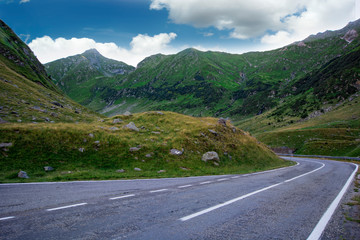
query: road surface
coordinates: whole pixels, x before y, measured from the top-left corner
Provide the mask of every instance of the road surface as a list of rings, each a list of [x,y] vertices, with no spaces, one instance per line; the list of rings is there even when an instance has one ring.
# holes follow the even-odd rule
[[[357,166],[349,163],[301,158],[296,158],[298,165],[291,167],[253,174],[213,176],[167,179],[100,181],[92,181],[56,183],[0,184],[0,239],[205,239],[319,239],[334,208],[354,176]]]

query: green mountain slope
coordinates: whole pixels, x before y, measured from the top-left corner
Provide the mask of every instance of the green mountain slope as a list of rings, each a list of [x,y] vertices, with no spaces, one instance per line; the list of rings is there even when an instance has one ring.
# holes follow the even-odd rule
[[[317,72],[327,64],[331,67],[339,62],[338,58],[356,50],[359,45],[360,19],[337,31],[329,31],[312,36],[304,40],[273,51],[244,53],[240,55],[217,52],[202,52],[195,49],[188,49],[173,55],[164,55],[160,54],[148,57],[138,64],[136,70],[120,75],[107,78],[101,78],[101,85],[94,80],[97,76],[90,71],[81,75],[71,75],[64,83],[76,82],[76,77],[85,80],[80,85],[68,84],[72,87],[65,91],[74,99],[88,106],[97,106],[96,110],[110,116],[128,111],[135,112],[150,110],[167,110],[199,116],[218,116],[231,117],[235,119],[262,113],[280,105],[285,102],[304,97],[307,90],[315,91],[314,97],[317,98],[316,91],[323,92],[322,87],[311,90],[313,79],[317,78]],[[296,115],[304,116],[319,108],[319,101],[309,105],[305,112],[296,110]],[[55,67],[51,71],[51,75],[56,79],[65,72]],[[83,84],[92,90],[77,97],[75,91],[83,92]],[[347,90],[342,92],[342,98],[348,97],[353,91]],[[329,91],[336,91],[331,89],[332,83],[325,84]],[[91,105],[86,99],[91,99]],[[351,75],[344,75],[344,79]]]
[[[71,98],[82,105],[87,106],[95,110],[100,110],[98,109],[104,106],[100,103],[101,99],[97,99],[99,92],[111,85],[113,81],[113,76],[119,75],[121,76],[134,70],[134,68],[124,63],[103,57],[96,49],[90,49],[84,53],[45,64],[46,71],[50,74],[55,84],[67,94]]]
[[[312,154],[350,156],[360,156],[360,99],[359,95],[360,85],[360,46],[352,51],[336,58],[324,65],[319,69],[307,75],[296,82],[291,86],[295,96],[288,97],[286,101],[274,109],[261,115],[250,118],[237,122],[237,126],[253,133],[262,141],[272,147],[278,150],[289,148],[297,154]]]
[[[2,21],[1,24],[0,49],[4,49],[0,55],[0,182],[57,181],[87,179],[108,179],[154,177],[168,177],[216,174],[242,173],[275,168],[293,164],[279,158],[267,147],[245,132],[238,129],[226,121],[213,118],[197,118],[170,112],[150,112],[106,118],[81,106],[62,94],[52,82],[30,50]],[[101,57],[93,60],[94,51],[88,51],[82,57],[92,61],[95,69],[102,74],[114,74],[120,77],[117,65],[100,67]],[[202,160],[204,154],[210,151],[216,151],[218,158],[206,161]],[[18,177],[19,170],[26,171],[30,178],[26,179]],[[45,171],[44,166],[51,166],[53,171]],[[128,125],[136,127],[131,129]]]
[[[43,66],[37,59],[27,45],[21,41],[9,27],[4,22],[0,21],[0,122],[53,122],[64,121],[68,122],[81,121],[92,121],[99,115],[85,108],[66,97],[62,95],[60,90],[54,84],[45,71]]]

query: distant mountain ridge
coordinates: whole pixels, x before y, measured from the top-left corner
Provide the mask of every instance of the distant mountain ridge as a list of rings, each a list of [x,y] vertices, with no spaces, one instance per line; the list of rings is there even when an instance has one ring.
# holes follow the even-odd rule
[[[336,84],[342,89],[341,97],[328,93],[318,100],[311,84],[307,84],[308,80],[336,59],[346,56],[353,51],[352,58],[357,60],[359,42],[360,19],[337,31],[329,31],[312,36],[302,41],[275,50],[263,52],[252,52],[239,55],[219,52],[202,52],[195,49],[188,49],[173,55],[165,55],[159,54],[145,58],[137,67],[123,74],[101,78],[101,83],[94,84],[94,80],[84,80],[84,84],[98,87],[92,87],[91,94],[81,100],[72,98],[98,111],[102,111],[110,116],[128,111],[137,112],[147,110],[167,110],[199,116],[207,116],[240,117],[259,114],[279,106],[284,106],[283,109],[294,105],[282,105],[285,103],[294,102],[298,99],[305,99],[305,109],[292,113],[298,117],[305,117],[313,111],[319,110],[323,102],[338,101],[353,94],[355,88],[347,87],[354,84],[357,74],[356,66],[344,69],[347,73],[341,74],[342,69],[338,68],[336,72],[347,79],[352,74],[356,76]],[[328,84],[323,86],[322,91],[327,92],[333,92],[329,81],[323,78]],[[51,74],[59,86],[57,75],[58,69],[52,67]],[[80,86],[72,85],[71,91],[79,91]],[[81,78],[86,75],[77,74],[77,78]],[[47,69],[54,63],[48,63]],[[92,79],[96,75],[86,77]],[[92,71],[86,71],[89,76]]]
[[[135,68],[122,62],[103,57],[96,49],[90,49],[81,54],[54,61],[45,65],[46,70],[51,76],[55,84],[66,93],[69,97],[86,106],[94,96],[94,92],[99,88],[101,88],[106,78],[127,74],[134,70]]]

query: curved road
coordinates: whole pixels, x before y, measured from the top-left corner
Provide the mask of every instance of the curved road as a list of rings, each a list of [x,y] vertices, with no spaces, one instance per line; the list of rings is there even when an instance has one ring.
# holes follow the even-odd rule
[[[0,184],[0,239],[312,239],[319,239],[331,215],[341,198],[341,193],[346,192],[346,185],[350,184],[357,168],[354,164],[340,162],[300,158],[296,158],[298,165],[291,167],[258,173],[241,175],[211,176],[169,179],[100,181],[53,183]]]

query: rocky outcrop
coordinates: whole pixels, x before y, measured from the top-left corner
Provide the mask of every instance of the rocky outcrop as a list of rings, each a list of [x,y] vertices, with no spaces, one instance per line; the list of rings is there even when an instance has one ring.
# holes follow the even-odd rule
[[[202,159],[202,161],[206,162],[209,161],[218,161],[220,160],[217,152],[213,151],[208,151],[210,152],[205,152],[207,153],[203,154]]]

